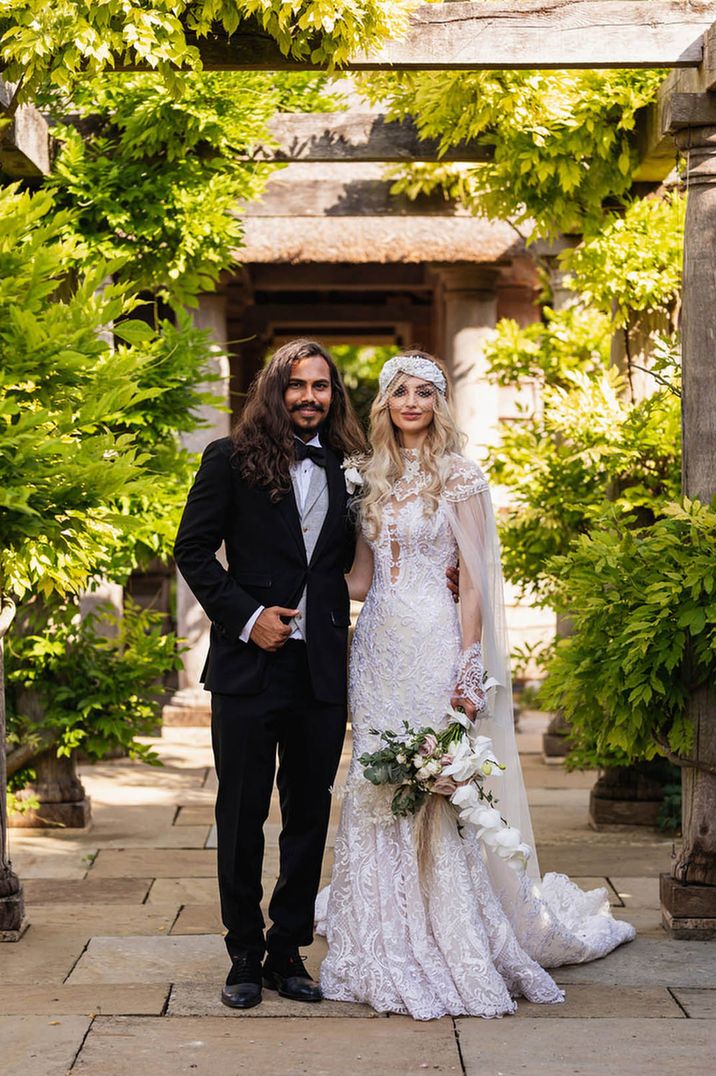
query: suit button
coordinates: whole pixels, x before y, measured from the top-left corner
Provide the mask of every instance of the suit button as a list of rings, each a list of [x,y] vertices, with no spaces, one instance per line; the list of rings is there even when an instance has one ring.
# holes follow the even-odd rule
[[[308,531],[308,527],[303,527],[303,533],[307,533]]]

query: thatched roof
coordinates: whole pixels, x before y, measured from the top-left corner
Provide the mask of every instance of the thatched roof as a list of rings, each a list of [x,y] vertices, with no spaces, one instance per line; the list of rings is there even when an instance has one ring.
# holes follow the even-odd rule
[[[458,262],[491,263],[513,256],[525,248],[509,224],[466,217],[382,217],[277,218],[247,218],[244,223],[244,244],[236,254],[241,263],[275,263],[346,262],[360,263],[421,262]]]
[[[406,197],[390,195],[391,182],[382,164],[313,164],[297,163],[277,171],[269,183],[263,198],[243,207],[244,245],[236,254],[241,263],[307,263],[316,262],[389,263],[452,262],[495,263],[520,253],[525,247],[508,223],[472,217],[463,209],[437,195],[410,202]]]

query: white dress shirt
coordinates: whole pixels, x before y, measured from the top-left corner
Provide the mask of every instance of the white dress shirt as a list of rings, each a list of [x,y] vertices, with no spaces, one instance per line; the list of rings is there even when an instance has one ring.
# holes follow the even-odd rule
[[[290,467],[290,472],[297,495],[299,512],[302,510],[310,485],[314,468],[318,465],[307,456],[304,460],[293,462]],[[248,642],[255,623],[265,607],[261,605],[249,619],[244,626],[239,637],[242,642]],[[303,635],[295,618],[292,622],[293,628],[290,638],[302,640]],[[309,446],[322,447],[318,433],[313,438],[305,443]]]

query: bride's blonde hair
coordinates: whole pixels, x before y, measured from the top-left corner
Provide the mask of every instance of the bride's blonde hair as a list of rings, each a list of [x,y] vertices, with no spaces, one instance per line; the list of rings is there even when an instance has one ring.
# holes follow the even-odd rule
[[[405,471],[398,431],[390,418],[389,401],[392,393],[412,375],[399,372],[386,387],[384,392],[379,392],[371,406],[369,439],[372,451],[363,470],[364,492],[360,502],[361,524],[368,537],[373,538],[379,533],[383,509],[395,484]],[[451,454],[461,452],[466,439],[457,426],[450,402],[451,393],[450,386],[443,364],[426,352],[411,349],[401,354],[422,357],[436,364],[445,376],[447,388],[445,396],[435,389],[433,419],[421,448],[419,458],[422,470],[428,474],[429,482],[420,491],[430,513],[434,512],[451,470]]]

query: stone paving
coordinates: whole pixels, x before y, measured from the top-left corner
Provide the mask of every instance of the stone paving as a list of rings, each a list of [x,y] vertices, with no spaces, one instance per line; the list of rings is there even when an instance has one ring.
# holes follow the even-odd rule
[[[540,747],[544,716],[535,714],[523,719],[520,743],[542,869],[567,871],[582,887],[607,886],[615,915],[629,919],[639,929],[637,939],[600,962],[557,969],[554,974],[568,994],[564,1006],[520,1004],[517,1016],[493,1021],[466,1018],[419,1023],[404,1017],[377,1014],[365,1006],[334,1003],[309,1006],[289,1002],[266,990],[262,1005],[243,1014],[228,1010],[219,1003],[219,990],[227,969],[215,878],[214,777],[207,729],[168,729],[154,742],[165,764],[161,769],[121,760],[85,768],[82,777],[93,804],[93,822],[89,831],[11,831],[12,857],[26,887],[28,928],[19,942],[0,946],[0,1076],[144,1076],[269,1074],[331,1076],[420,1074],[425,1071],[487,1076],[533,1073],[634,1076],[710,1071],[716,1051],[716,942],[671,942],[660,929],[657,874],[668,868],[673,844],[658,833],[632,828],[596,834],[587,827],[587,804],[594,773],[571,773],[543,762]],[[266,887],[269,891],[277,869],[278,806],[274,802],[267,827]],[[321,938],[307,951],[309,968],[316,975],[326,946]],[[331,867],[334,817],[324,867],[326,881]]]

